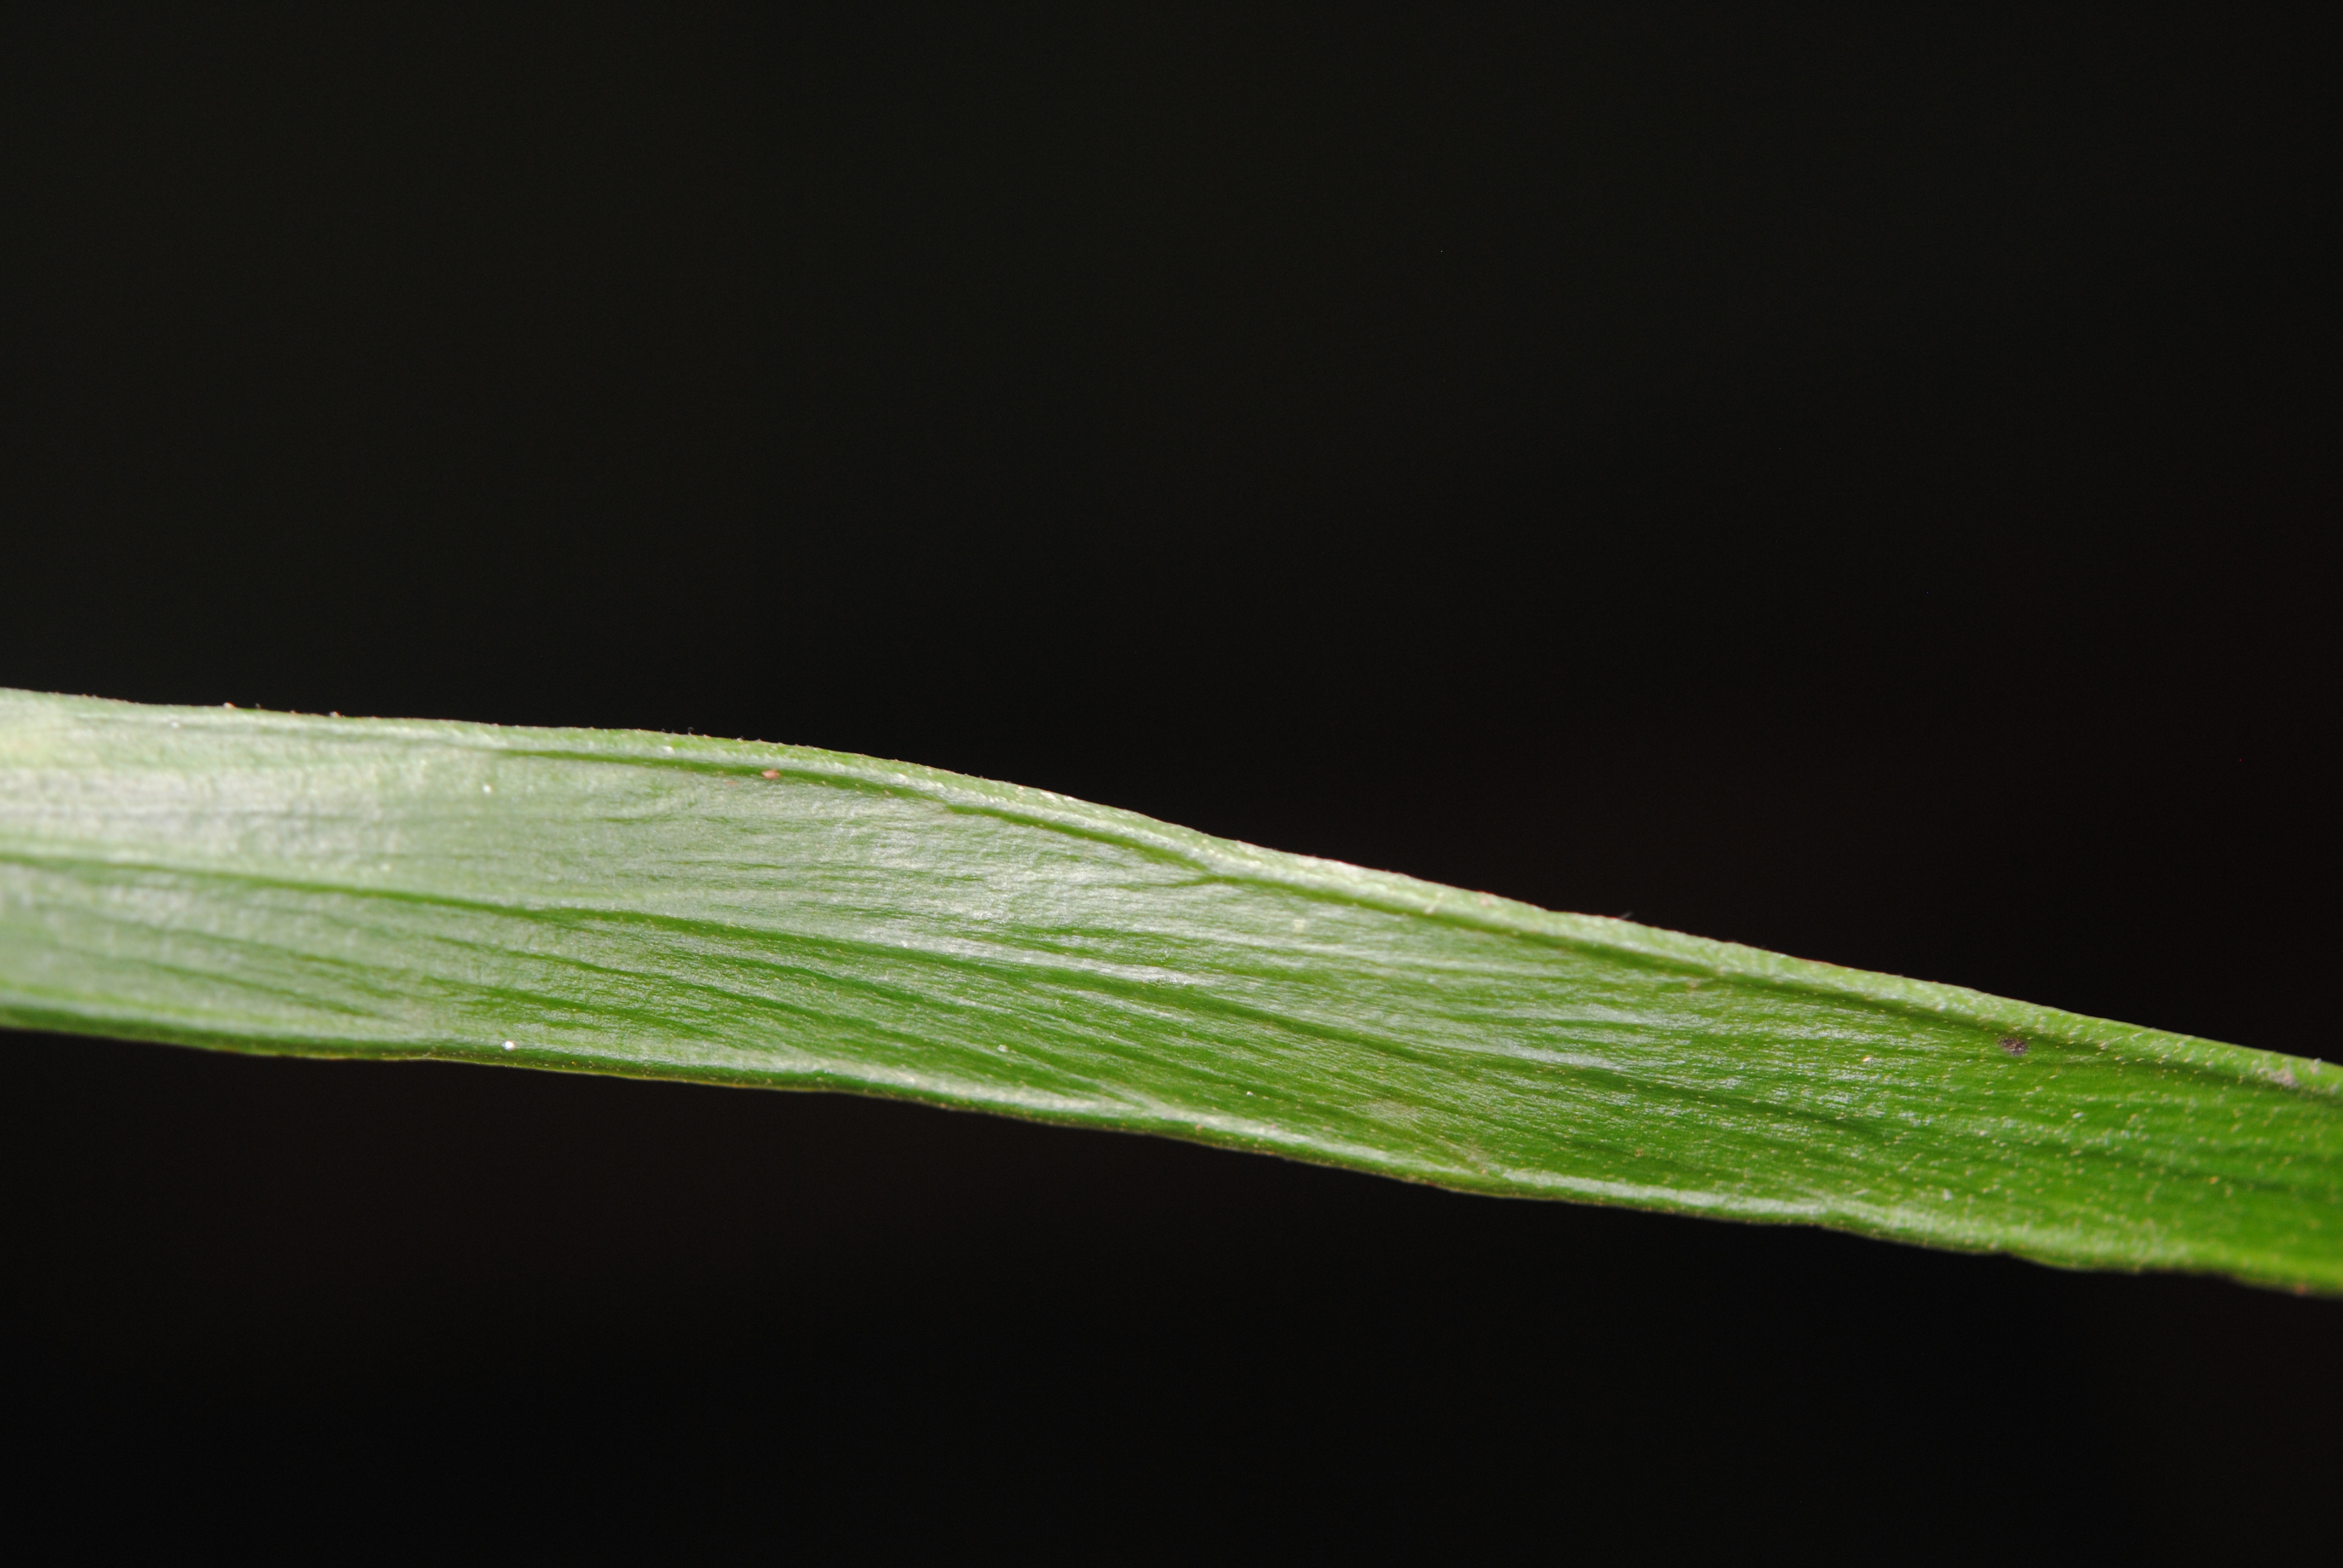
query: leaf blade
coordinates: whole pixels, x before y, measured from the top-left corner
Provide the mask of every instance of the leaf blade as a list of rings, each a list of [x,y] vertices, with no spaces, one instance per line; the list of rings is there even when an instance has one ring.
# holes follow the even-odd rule
[[[698,738],[173,709],[0,692],[0,1022],[252,1050],[461,1060],[868,1093],[1222,1143],[1475,1191],[1830,1225],[1929,1245],[2003,1250],[2067,1266],[2206,1269],[2266,1283],[2343,1291],[2343,1070],[1913,980],[1865,973],[1242,845],[1062,797],[868,758]]]

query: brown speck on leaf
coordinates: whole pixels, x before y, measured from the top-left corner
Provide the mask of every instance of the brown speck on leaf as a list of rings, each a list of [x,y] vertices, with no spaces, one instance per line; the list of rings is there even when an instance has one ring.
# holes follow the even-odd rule
[[[2019,1037],[2012,1035],[2002,1037],[1997,1042],[2001,1049],[2012,1056],[2022,1056],[2026,1054],[2028,1049],[2026,1041]]]
[[[780,777],[778,769],[769,769],[761,771],[761,777],[768,779],[773,779]]]

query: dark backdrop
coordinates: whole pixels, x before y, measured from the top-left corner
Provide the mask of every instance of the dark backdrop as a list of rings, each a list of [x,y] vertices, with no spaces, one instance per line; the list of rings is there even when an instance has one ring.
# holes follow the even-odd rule
[[[565,10],[549,17],[71,7],[12,22],[6,57],[3,684],[148,700],[715,732],[873,752],[1047,787],[1277,847],[2277,1050],[2332,1056],[2333,863],[2314,848],[2332,792],[2338,310],[2333,40],[2292,19],[2045,11],[2005,24],[1807,10],[1419,15],[908,11],[821,24],[754,10]],[[1562,1538],[1626,1498],[1655,1545],[1698,1528],[2215,1542],[2289,1524],[2334,1483],[2338,1307],[2204,1281],[2084,1276],[1799,1231],[1455,1196],[1245,1156],[856,1101],[430,1067],[277,1062],[16,1034],[4,1040],[10,1374],[87,1442],[342,1454],[410,1432],[437,1492],[511,1473],[592,1505],[648,1464],[738,1464],[725,1486],[797,1518],[915,1515],[942,1474],[1006,1477],[952,1519],[992,1528],[1120,1501],[1121,1541],[1228,1533],[1266,1503],[1296,1541],[1522,1515]]]

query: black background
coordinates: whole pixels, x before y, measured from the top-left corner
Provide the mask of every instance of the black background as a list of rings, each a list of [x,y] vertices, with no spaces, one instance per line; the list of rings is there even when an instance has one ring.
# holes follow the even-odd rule
[[[2335,720],[2336,55],[2299,18],[2042,11],[2006,24],[1809,10],[1235,15],[945,9],[811,22],[755,11],[566,9],[558,16],[67,8],[13,23],[6,57],[3,684],[147,700],[700,731],[875,752],[1053,789],[1277,847],[2276,1050],[2332,1057],[2328,739]],[[1705,1530],[1807,1541],[2228,1544],[2298,1523],[2335,1483],[2338,1307],[2207,1281],[2087,1276],[1796,1231],[1454,1196],[1267,1160],[878,1103],[479,1070],[272,1061],[17,1034],[4,1043],[10,1378],[90,1452],[269,1455],[206,1505],[234,1511],[394,1453],[408,1512],[515,1478],[572,1523],[654,1497],[680,1533],[725,1503],[876,1532],[920,1516],[1011,1537],[1078,1516],[1141,1546],[1529,1529],[1556,1543],[1623,1520],[1655,1549]]]

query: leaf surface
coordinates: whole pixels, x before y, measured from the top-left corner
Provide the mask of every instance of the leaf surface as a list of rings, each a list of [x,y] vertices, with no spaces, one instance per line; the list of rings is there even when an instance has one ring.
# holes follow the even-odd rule
[[[1865,972],[1247,846],[1045,792],[845,754],[702,738],[176,709],[0,690],[0,1023],[264,1052],[453,1060],[886,1096],[1256,1150],[1471,1191],[1805,1223],[2074,1266],[2194,1269],[2319,1291],[2343,1290],[2343,1069]]]

